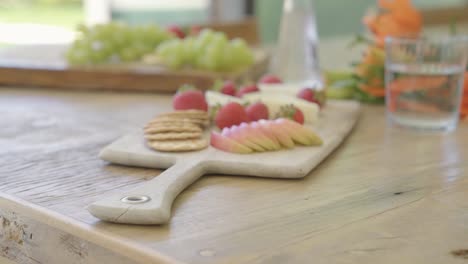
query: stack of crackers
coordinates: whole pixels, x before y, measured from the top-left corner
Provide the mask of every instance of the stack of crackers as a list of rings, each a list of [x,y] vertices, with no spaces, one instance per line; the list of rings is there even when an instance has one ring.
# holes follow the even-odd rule
[[[207,112],[199,110],[181,110],[159,115],[152,119],[144,128],[144,135],[148,146],[154,150],[168,152],[179,152],[200,150],[206,148],[209,143],[208,139],[204,136],[204,130],[209,124],[209,117]]]

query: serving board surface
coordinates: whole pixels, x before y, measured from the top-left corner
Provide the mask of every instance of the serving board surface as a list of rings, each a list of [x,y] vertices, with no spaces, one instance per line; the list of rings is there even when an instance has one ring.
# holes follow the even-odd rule
[[[247,154],[237,154],[220,151],[210,146],[200,151],[181,153],[171,153],[154,151],[145,146],[144,138],[141,131],[125,136],[103,149],[100,154],[101,158],[110,162],[123,165],[153,168],[171,168],[156,178],[135,189],[122,194],[117,194],[92,204],[89,209],[94,216],[107,221],[122,223],[141,224],[160,224],[169,221],[172,202],[180,192],[204,174],[212,173],[277,178],[301,178],[305,176],[334,150],[339,145],[352,129],[359,116],[359,103],[348,101],[331,101],[320,114],[319,121],[312,127],[322,138],[325,143],[321,146],[310,147],[298,146],[290,150]],[[138,204],[127,203],[121,200],[130,197],[137,199],[143,197],[148,200]]]
[[[339,144],[351,130],[358,117],[359,111],[359,103],[348,101],[343,102],[331,101],[320,115],[320,121],[312,128],[324,139],[324,145],[319,147],[303,147],[297,146],[290,150],[273,151],[260,153],[246,154],[237,154],[220,151],[211,146],[201,151],[174,153],[153,151],[146,146],[142,130],[122,137],[103,149],[100,154],[101,158],[109,162],[123,165],[153,168],[168,168],[177,163],[182,163],[194,160],[206,162],[207,172],[211,173],[230,174],[278,178],[300,178],[305,176]]]

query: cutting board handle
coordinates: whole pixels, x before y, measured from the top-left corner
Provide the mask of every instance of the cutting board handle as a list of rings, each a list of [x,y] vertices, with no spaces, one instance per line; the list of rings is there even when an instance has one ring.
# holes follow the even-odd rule
[[[101,220],[118,223],[135,224],[163,224],[168,222],[170,218],[172,204],[178,194],[204,174],[206,170],[203,162],[199,160],[180,160],[174,165],[160,174],[160,175],[136,188],[122,194],[114,194],[102,200],[95,202],[88,207],[88,211],[93,215]]]

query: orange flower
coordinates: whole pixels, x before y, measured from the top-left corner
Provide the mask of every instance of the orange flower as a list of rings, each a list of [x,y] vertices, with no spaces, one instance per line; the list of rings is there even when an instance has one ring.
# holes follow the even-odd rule
[[[358,64],[356,70],[356,74],[362,77],[364,77],[368,76],[373,72],[375,72],[376,67],[383,67],[383,66],[385,62],[385,55],[384,50],[380,48],[375,46],[371,46],[364,52],[362,61]]]
[[[383,86],[372,86],[364,84],[360,84],[362,85],[359,85],[359,89],[375,97],[384,97],[385,95],[385,90]]]
[[[379,47],[375,46],[371,46],[364,54],[362,61],[357,65],[356,70],[356,74],[360,77],[362,81],[358,88],[363,91],[375,97],[385,97],[384,82],[384,65],[385,57],[384,50]]]
[[[374,43],[370,45],[368,49],[364,54],[362,61],[356,66],[355,71],[356,75],[360,77],[359,82],[358,89],[374,98],[381,98],[385,96],[384,81],[385,53],[383,49],[386,36],[403,37],[415,37],[419,35],[422,29],[422,17],[419,11],[413,7],[410,0],[378,0],[379,10],[377,14],[368,15],[363,18],[363,22],[373,34],[374,39]],[[391,96],[396,96],[398,92],[389,94]],[[401,83],[400,86],[405,86],[405,83]]]
[[[383,10],[376,15],[369,15],[364,17],[363,22],[374,35],[377,45],[382,47],[386,36],[413,37],[419,35],[422,28],[422,17],[419,11],[412,6],[410,0],[379,0],[379,8]]]

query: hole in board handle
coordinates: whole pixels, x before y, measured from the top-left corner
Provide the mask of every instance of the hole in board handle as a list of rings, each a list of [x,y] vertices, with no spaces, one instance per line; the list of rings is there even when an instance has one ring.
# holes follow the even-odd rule
[[[147,196],[126,196],[121,199],[121,202],[131,204],[136,204],[145,203],[151,200],[151,198]]]

